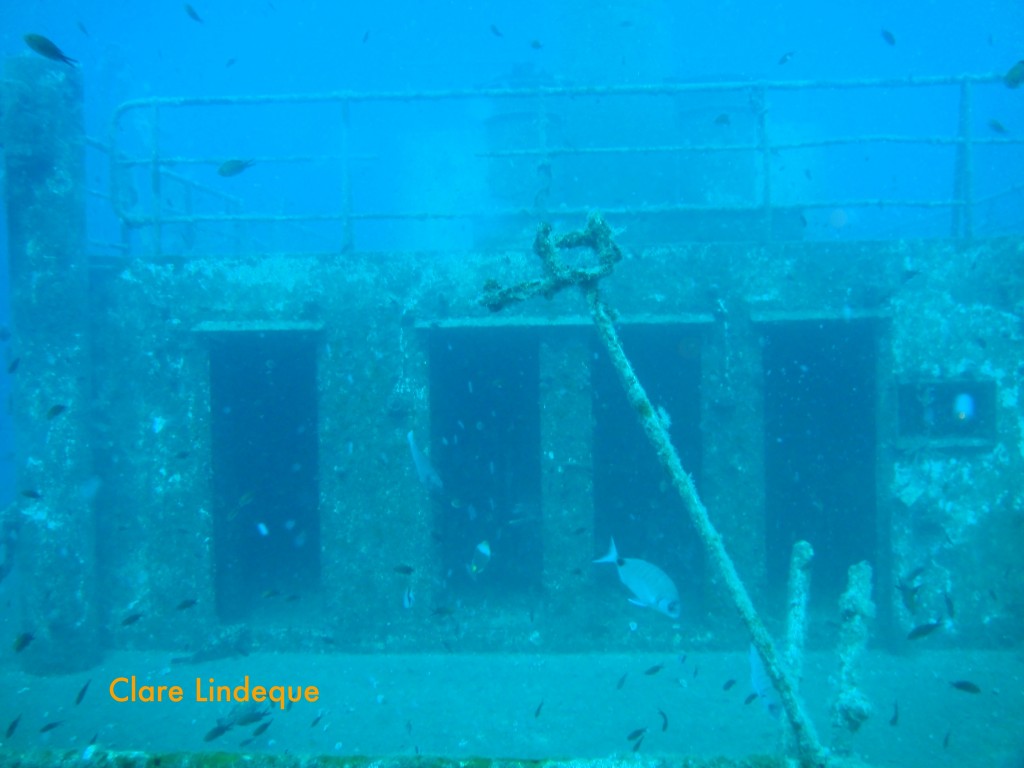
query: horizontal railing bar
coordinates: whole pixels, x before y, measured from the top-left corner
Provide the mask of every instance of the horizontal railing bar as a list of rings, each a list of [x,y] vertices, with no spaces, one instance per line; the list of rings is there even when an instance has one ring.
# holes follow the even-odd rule
[[[255,157],[245,159],[250,160],[255,164],[274,163],[291,163],[321,161],[344,161],[344,157],[337,155],[303,155],[299,156]],[[158,165],[162,167],[177,165],[206,165],[219,166],[225,162],[226,156],[210,157],[187,157],[174,156],[158,158]],[[133,157],[123,156],[118,161],[118,165],[129,166],[152,166],[154,162],[153,157]]]
[[[115,109],[115,122],[120,114],[135,109],[170,106],[177,107],[186,106],[288,104],[339,102],[396,102],[507,98],[531,99],[564,96],[626,96],[673,95],[698,92],[740,92],[754,90],[792,91],[796,90],[919,87],[959,85],[966,82],[978,84],[997,83],[1003,80],[1003,74],[935,76],[914,76],[902,78],[883,78],[840,81],[825,80],[708,82],[704,83],[669,83],[649,85],[563,86],[539,86],[531,88],[482,88],[412,91],[338,91],[315,94],[291,94],[220,97],[150,97],[124,102]]]
[[[498,209],[491,211],[427,212],[354,212],[347,216],[343,213],[299,214],[209,214],[152,217],[144,216],[127,218],[126,222],[134,227],[158,223],[162,225],[213,222],[254,222],[258,223],[343,221],[347,219],[368,221],[379,220],[445,220],[514,217],[536,214],[524,209]],[[951,209],[963,206],[964,202],[955,200],[942,201],[869,199],[844,201],[819,201],[772,206],[772,211],[801,210],[825,208],[868,208],[872,207],[915,208],[942,208]],[[601,206],[604,214],[628,215],[688,212],[764,212],[764,205],[738,205],[675,204],[646,206]],[[588,207],[566,207],[547,214],[552,217],[587,215],[592,209]]]
[[[1008,197],[1015,194],[1024,193],[1024,183],[1013,185],[1006,189],[980,197],[976,197],[974,201],[976,205],[983,202],[989,202],[1004,197]]]
[[[756,143],[740,144],[692,144],[636,146],[588,147],[560,147],[500,150],[476,153],[475,156],[481,158],[530,156],[547,157],[570,155],[615,154],[646,154],[691,152],[760,151],[762,147]],[[854,137],[841,137],[785,142],[768,142],[768,150],[787,150],[842,145],[851,145],[877,143],[889,143],[951,146],[965,143],[965,139],[958,137],[923,137],[892,135],[870,135]],[[1014,141],[1008,140],[976,140],[972,143],[1024,143],[1024,139]]]

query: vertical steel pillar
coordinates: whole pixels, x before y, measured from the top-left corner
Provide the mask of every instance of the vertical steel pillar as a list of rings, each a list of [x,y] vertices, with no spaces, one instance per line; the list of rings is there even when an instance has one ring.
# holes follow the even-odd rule
[[[10,284],[15,353],[21,360],[13,390],[19,496],[12,514],[20,530],[18,559],[20,567],[22,631],[33,634],[34,640],[18,657],[30,672],[47,674],[77,671],[88,667],[100,658],[97,615],[95,513],[88,488],[94,485],[89,431],[91,368],[88,265],[86,252],[85,199],[85,142],[82,114],[82,77],[76,68],[35,57],[8,59],[4,75],[10,82],[2,130],[6,161],[4,194],[9,225]]]
[[[543,564],[546,610],[553,616],[565,617],[587,612],[583,591],[588,582],[579,572],[581,563],[589,563],[595,549],[593,530],[594,516],[593,481],[593,422],[590,363],[592,357],[589,328],[555,328],[545,333],[540,344],[540,407]]]

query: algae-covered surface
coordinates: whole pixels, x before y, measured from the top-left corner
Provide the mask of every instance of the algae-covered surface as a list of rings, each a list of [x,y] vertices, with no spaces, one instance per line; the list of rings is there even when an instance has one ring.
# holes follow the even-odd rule
[[[750,678],[746,653],[692,652],[682,661],[679,655],[514,655],[504,654],[330,655],[260,654],[198,666],[170,665],[170,655],[118,651],[88,673],[64,677],[29,677],[6,663],[0,672],[2,727],[21,718],[0,752],[7,764],[42,765],[56,757],[108,761],[108,751],[146,753],[148,762],[137,756],[128,765],[216,764],[232,755],[277,757],[297,766],[309,756],[329,756],[354,765],[373,757],[427,762],[434,755],[470,763],[477,759],[628,761],[633,765],[662,758],[737,761],[778,754],[779,726],[757,699],[748,703]],[[863,665],[863,688],[875,711],[849,743],[854,755],[872,765],[1019,766],[1024,747],[1018,724],[1024,720],[1024,659],[1011,652],[933,652],[913,646],[902,657],[869,651]],[[320,698],[210,737],[217,724],[231,718],[232,703],[195,702],[195,677],[236,686],[248,674],[252,684],[318,686]],[[803,692],[823,741],[831,742],[829,720],[835,659],[831,653],[812,653],[807,656]],[[114,702],[108,693],[111,680],[133,674],[141,685],[181,685],[185,696],[181,703]],[[977,685],[980,694],[959,689],[950,683],[967,680]],[[627,736],[646,727],[638,750]],[[74,703],[86,680],[92,682],[80,704]],[[254,738],[254,729],[268,721],[270,726]],[[59,725],[42,734],[41,728],[56,721]],[[97,748],[86,752],[93,737]]]

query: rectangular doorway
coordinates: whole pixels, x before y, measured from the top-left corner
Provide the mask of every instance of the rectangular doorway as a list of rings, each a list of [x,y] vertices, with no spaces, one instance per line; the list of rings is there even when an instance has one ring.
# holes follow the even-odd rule
[[[318,431],[316,337],[310,332],[282,331],[249,331],[210,334],[211,410],[216,608],[221,621],[236,621],[248,618],[257,605],[294,602],[317,591],[320,579],[320,527],[318,497]]]
[[[620,556],[644,559],[657,565],[672,578],[680,594],[684,623],[700,619],[705,592],[705,553],[683,504],[641,426],[604,348],[595,339],[592,390],[594,421],[594,486],[596,557],[605,554],[610,537],[614,537]],[[700,487],[702,446],[700,423],[701,327],[682,324],[637,324],[623,324],[620,330],[622,344],[654,407],[670,419],[669,434],[686,470]]]
[[[496,601],[540,592],[542,569],[539,385],[539,331],[535,328],[457,328],[432,330],[429,337],[431,434],[429,455],[444,485],[433,494],[436,517],[435,536],[442,568],[440,577],[444,598],[453,602],[463,598]],[[486,541],[491,554],[484,566],[478,547]]]
[[[820,320],[766,323],[763,327],[763,356],[765,431],[766,554],[769,588],[775,596],[783,593],[786,585],[792,546],[796,540],[807,540],[816,553],[812,565],[812,601],[832,609],[846,584],[848,566],[866,559],[877,567],[876,450],[876,363],[877,323],[870,320]]]

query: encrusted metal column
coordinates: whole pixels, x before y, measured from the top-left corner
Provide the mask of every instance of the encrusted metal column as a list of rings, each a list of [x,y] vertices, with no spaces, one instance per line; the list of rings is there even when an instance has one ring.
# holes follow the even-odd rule
[[[594,513],[592,455],[593,451],[593,423],[590,360],[592,356],[589,328],[565,327],[548,331],[541,339],[539,363],[540,375],[539,400],[540,413],[543,562],[543,583],[546,589],[546,608],[551,615],[562,617],[586,610],[582,596],[588,571],[587,566],[595,551],[593,525]]]
[[[734,317],[723,303],[719,308],[718,320],[708,333],[702,353],[701,410],[701,428],[703,435],[702,495],[709,509],[714,510],[715,521],[751,594],[756,600],[765,582],[766,565],[765,544],[765,492],[763,478],[763,440],[764,407],[761,388],[762,358],[755,325],[747,319]],[[719,605],[731,614],[731,605],[709,598],[709,606]],[[713,598],[720,594],[716,585]]]
[[[93,494],[88,491],[93,485],[88,429],[90,413],[89,277],[86,253],[84,139],[82,112],[82,79],[76,68],[28,56],[7,61],[2,136],[6,159],[4,195],[9,225],[10,275],[14,354],[20,360],[13,389],[19,499],[11,513],[20,527],[19,548],[22,630],[33,638],[18,657],[27,669],[37,673],[59,673],[85,669],[99,658]]]
[[[322,583],[328,622],[334,627],[338,643],[348,648],[415,648],[422,639],[423,620],[431,613],[430,593],[436,585],[436,554],[431,537],[433,513],[430,490],[419,483],[407,439],[410,430],[421,449],[429,447],[429,394],[428,335],[416,329],[410,318],[385,305],[368,305],[369,285],[381,284],[373,263],[358,263],[354,255],[349,262],[352,274],[369,274],[366,283],[339,275],[337,282],[325,282],[325,292],[333,301],[324,334],[325,346],[318,370],[319,409],[321,542],[323,550]],[[412,275],[418,265],[411,262],[388,266]]]

